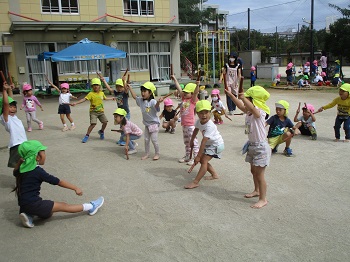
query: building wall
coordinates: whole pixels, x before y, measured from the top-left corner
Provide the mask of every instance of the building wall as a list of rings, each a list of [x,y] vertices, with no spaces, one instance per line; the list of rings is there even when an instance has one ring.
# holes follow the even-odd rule
[[[154,16],[150,16],[144,17],[132,15],[123,15],[123,0],[79,0],[79,14],[47,14],[41,12],[41,0],[11,0],[9,1],[0,1],[1,31],[7,31],[12,21],[28,20],[14,15],[8,14],[8,11],[42,21],[73,21],[78,22],[91,21],[105,14],[106,13],[118,17],[134,21],[132,22],[153,23],[167,23],[174,15],[178,18],[178,12],[177,1],[161,0],[154,0]],[[107,21],[114,22],[127,22],[116,18],[109,17]]]
[[[37,0],[11,0],[9,1],[0,1],[0,32],[5,33],[9,32],[12,21],[30,21],[26,17],[46,22],[50,21],[61,22],[91,22],[97,18],[101,17],[97,22],[122,22],[129,23],[121,19],[130,20],[134,22],[145,23],[167,23],[172,19],[172,23],[178,23],[178,0],[154,0],[154,16],[143,17],[139,16],[123,14],[123,0],[79,0],[79,14],[46,14],[41,12],[41,1]],[[8,65],[8,69],[18,82],[20,83],[29,81],[27,62],[25,54],[25,43],[34,42],[68,42],[73,43],[85,38],[107,45],[111,45],[111,42],[126,41],[169,41],[171,48],[171,61],[176,75],[180,75],[180,49],[179,45],[180,41],[178,32],[141,32],[137,35],[130,32],[108,32],[102,33],[98,31],[49,31],[46,32],[42,31],[17,31],[10,35],[4,36],[4,45],[12,47],[13,52],[6,55]],[[132,79],[137,81],[148,80],[149,76],[149,72],[131,72]],[[19,74],[19,67],[25,67],[25,74]],[[104,17],[106,13],[123,19]],[[22,16],[13,15],[8,13],[9,11]],[[60,76],[61,81],[66,76]]]

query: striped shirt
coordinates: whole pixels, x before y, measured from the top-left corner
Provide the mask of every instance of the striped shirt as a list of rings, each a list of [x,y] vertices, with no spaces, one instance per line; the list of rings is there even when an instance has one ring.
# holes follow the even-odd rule
[[[125,134],[130,134],[138,136],[141,136],[142,134],[142,130],[135,124],[129,121],[128,120],[125,126],[122,126],[122,129]]]

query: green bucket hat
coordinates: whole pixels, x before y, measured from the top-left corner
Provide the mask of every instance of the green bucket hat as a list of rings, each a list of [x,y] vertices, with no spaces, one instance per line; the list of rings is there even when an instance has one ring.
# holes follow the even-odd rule
[[[3,106],[3,98],[0,98],[0,116],[2,114]],[[18,104],[17,103],[13,98],[12,98],[8,96],[8,100],[9,104],[14,103]]]
[[[259,86],[252,86],[254,87],[250,87],[244,94],[245,97],[251,97],[253,100],[253,104],[257,107],[261,109],[268,114],[270,114],[270,108],[266,105],[266,101],[269,99],[270,95],[263,87]]]
[[[20,173],[28,172],[33,170],[36,168],[37,164],[36,157],[39,152],[47,149],[47,147],[43,145],[42,144],[42,143],[36,140],[30,140],[23,142],[18,148],[18,150],[19,154],[24,161],[21,165],[20,168]]]

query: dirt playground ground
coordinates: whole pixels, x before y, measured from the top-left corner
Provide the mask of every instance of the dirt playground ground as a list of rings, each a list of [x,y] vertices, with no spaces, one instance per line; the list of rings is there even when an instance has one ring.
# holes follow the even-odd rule
[[[214,181],[201,181],[200,187],[187,191],[182,187],[194,178],[198,169],[197,165],[191,174],[186,173],[189,167],[176,161],[184,155],[181,126],[177,127],[175,134],[159,132],[159,141],[161,157],[158,161],[140,159],[144,151],[143,138],[139,141],[138,154],[130,156],[128,161],[123,158],[123,148],[115,144],[120,135],[110,130],[114,128],[112,114],[115,109],[115,101],[105,101],[106,114],[109,120],[104,141],[100,140],[97,134],[100,124],[94,129],[87,144],[81,143],[89,123],[87,102],[72,108],[72,116],[77,126],[75,131],[61,132],[61,123],[57,114],[58,102],[57,98],[40,99],[45,111],[37,111],[37,117],[44,122],[44,130],[40,131],[34,122],[34,130],[27,134],[29,139],[36,139],[48,146],[46,162],[43,167],[48,172],[79,186],[84,192],[83,196],[77,196],[73,191],[47,184],[42,185],[41,196],[46,199],[79,204],[104,196],[105,204],[96,215],[55,213],[53,217],[45,221],[35,220],[33,229],[24,228],[21,224],[18,215],[17,199],[11,191],[14,185],[14,178],[7,167],[9,135],[1,125],[0,148],[0,261],[145,261],[149,262],[182,261],[348,261],[350,256],[350,226],[349,161],[350,143],[333,142],[334,136],[333,126],[336,114],[335,108],[316,114],[318,141],[313,141],[306,137],[295,137],[292,142],[293,158],[282,155],[283,145],[272,158],[270,165],[266,170],[266,178],[268,185],[268,205],[260,210],[249,208],[257,199],[246,199],[242,196],[254,188],[249,166],[239,151],[247,139],[244,133],[244,116],[234,116],[232,123],[224,118],[224,124],[218,127],[226,144],[222,159],[210,161],[221,178]],[[274,103],[280,99],[288,100],[291,106],[289,116],[293,118],[299,102],[311,103],[317,108],[328,103],[337,96],[337,92],[280,90],[268,89],[271,94],[268,104],[274,114]],[[131,97],[130,104],[132,121],[143,128],[140,111]],[[26,126],[24,111],[18,111],[18,115]],[[16,94],[15,99],[21,103],[22,97]],[[151,147],[152,157],[155,150]],[[342,139],[345,131],[341,130]]]

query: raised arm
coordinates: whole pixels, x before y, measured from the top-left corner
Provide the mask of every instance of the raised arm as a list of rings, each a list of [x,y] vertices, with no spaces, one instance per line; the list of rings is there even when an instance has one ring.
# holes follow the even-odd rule
[[[51,87],[56,88],[54,89],[58,91],[56,92],[60,92],[60,89],[50,81],[47,75],[45,75],[46,80],[50,86],[53,86]]]
[[[4,81],[3,88],[3,117],[6,123],[7,121],[8,123],[9,107],[9,103],[7,90],[12,88],[5,82]]]
[[[130,92],[133,98],[136,100],[136,96],[137,97],[132,87],[128,84],[129,85],[127,85]]]
[[[109,85],[102,75],[100,73],[96,72],[96,73],[100,79],[104,84],[109,91],[109,92],[113,94],[113,90]]]
[[[294,122],[298,122],[298,119],[297,119],[300,112],[300,108],[301,104],[299,101],[299,105],[296,111],[296,113],[294,117]]]
[[[172,75],[170,76],[171,78],[174,82],[176,88],[180,95],[181,97],[182,91],[182,90],[175,76],[176,75]]]

